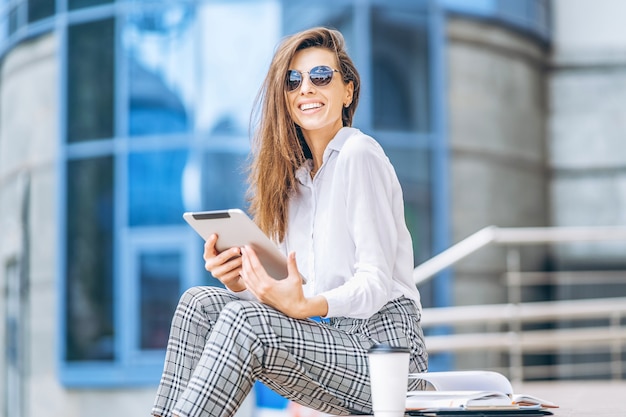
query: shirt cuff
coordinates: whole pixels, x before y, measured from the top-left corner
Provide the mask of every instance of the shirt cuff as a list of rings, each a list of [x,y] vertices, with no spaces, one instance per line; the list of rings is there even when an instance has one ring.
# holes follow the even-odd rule
[[[231,290],[227,288],[229,292],[242,300],[250,301],[254,301],[257,300],[255,296],[247,289],[237,292]]]
[[[359,311],[355,311],[355,306],[348,302],[346,302],[346,299],[334,289],[320,294],[322,296],[327,300],[328,310],[324,318],[339,317],[368,318],[371,314]]]

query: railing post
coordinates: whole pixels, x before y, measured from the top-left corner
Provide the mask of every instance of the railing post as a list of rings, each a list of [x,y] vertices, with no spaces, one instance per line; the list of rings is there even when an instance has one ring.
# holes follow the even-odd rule
[[[509,349],[509,361],[510,373],[512,382],[519,383],[523,382],[523,354],[521,346],[521,323],[518,314],[518,309],[516,308],[510,318],[509,325],[509,330],[513,335]],[[521,302],[521,257],[519,247],[508,247],[506,255],[507,277],[507,294],[509,303],[518,306]]]
[[[506,276],[507,292],[508,302],[517,305],[521,302],[521,257],[519,247],[508,247],[506,254],[506,263],[507,271]]]
[[[621,324],[621,312],[614,312],[610,318],[610,325],[611,331],[615,333],[612,338],[613,340],[611,344],[611,361],[612,363],[611,368],[612,376],[613,380],[621,380],[622,378],[623,367],[622,356],[622,344],[621,339],[615,336],[619,329]]]

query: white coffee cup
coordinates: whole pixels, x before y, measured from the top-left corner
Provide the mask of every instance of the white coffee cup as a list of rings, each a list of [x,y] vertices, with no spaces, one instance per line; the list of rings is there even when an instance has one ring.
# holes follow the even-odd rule
[[[372,398],[372,406],[375,417],[401,417],[405,414],[410,352],[408,348],[399,347],[395,347],[383,344],[377,344],[368,350],[368,354],[370,370],[370,378]]]

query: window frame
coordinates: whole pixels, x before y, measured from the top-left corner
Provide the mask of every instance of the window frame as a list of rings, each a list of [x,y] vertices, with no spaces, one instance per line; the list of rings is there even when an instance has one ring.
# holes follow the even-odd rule
[[[130,366],[151,366],[162,367],[164,359],[164,350],[143,350],[139,347],[141,316],[139,309],[141,306],[140,283],[140,256],[144,253],[160,251],[177,252],[180,256],[180,267],[179,292],[199,282],[199,268],[193,268],[199,263],[195,261],[201,258],[200,248],[201,242],[193,237],[188,227],[182,226],[171,226],[169,227],[144,227],[126,228],[123,233],[121,246],[125,248],[118,280],[129,281],[125,284],[118,281],[117,290],[117,296],[120,301],[120,307],[115,319],[115,325],[120,331],[117,349],[120,353],[121,361]]]

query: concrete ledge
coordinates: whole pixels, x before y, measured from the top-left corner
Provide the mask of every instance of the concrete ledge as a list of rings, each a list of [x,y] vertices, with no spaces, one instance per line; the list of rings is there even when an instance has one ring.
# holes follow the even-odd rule
[[[553,411],[556,417],[626,417],[626,404],[623,399],[626,392],[626,381],[621,381],[590,381],[528,382],[514,385],[514,392],[529,394],[554,402],[561,407]]]

